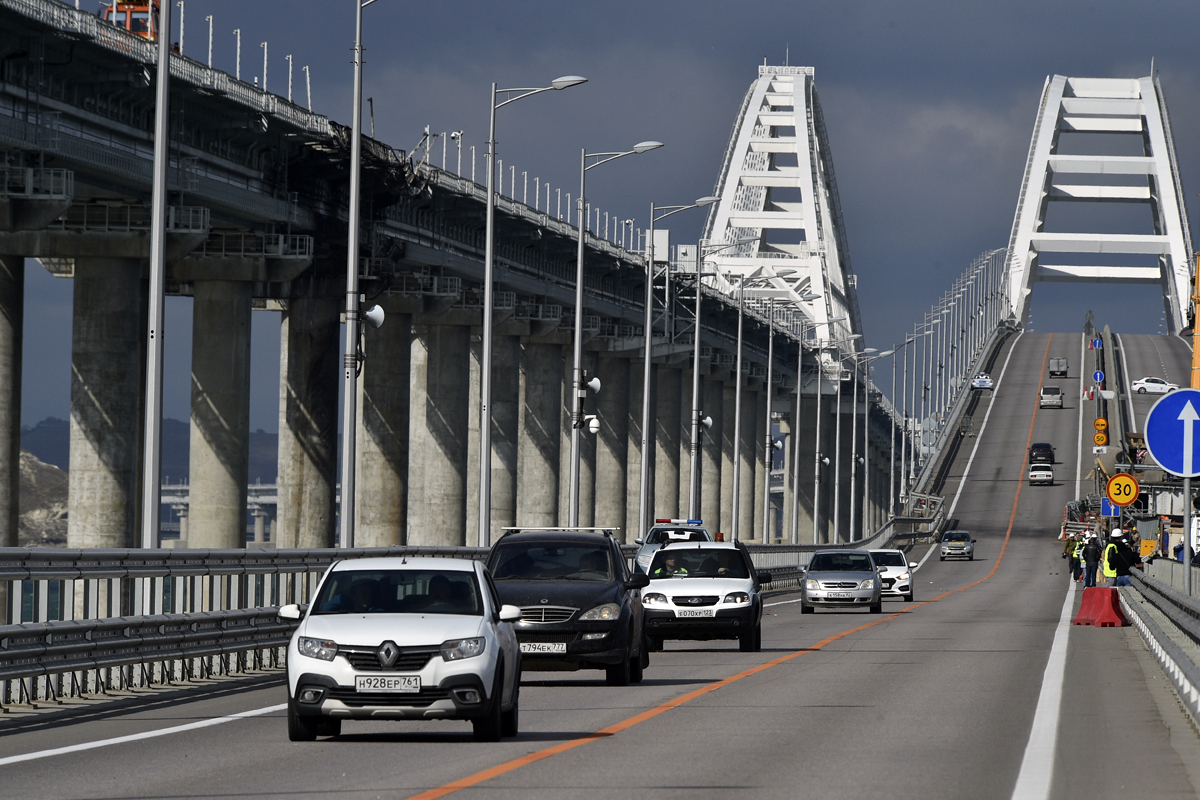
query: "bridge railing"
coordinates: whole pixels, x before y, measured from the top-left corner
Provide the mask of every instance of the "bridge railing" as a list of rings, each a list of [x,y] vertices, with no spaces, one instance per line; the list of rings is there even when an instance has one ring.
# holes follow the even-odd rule
[[[1141,634],[1194,722],[1200,720],[1200,659],[1196,656],[1200,641],[1200,599],[1182,592],[1184,570],[1193,569],[1193,585],[1200,585],[1200,569],[1164,559],[1154,559],[1140,575],[1137,570],[1131,571],[1132,588],[1120,589],[1122,608]]]
[[[42,198],[65,199],[74,197],[74,174],[71,170],[55,168],[17,167],[2,167],[0,171],[0,196],[12,198]]]

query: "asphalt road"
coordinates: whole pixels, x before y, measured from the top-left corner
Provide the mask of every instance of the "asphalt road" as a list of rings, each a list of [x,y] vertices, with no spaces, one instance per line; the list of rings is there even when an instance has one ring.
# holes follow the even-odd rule
[[[282,711],[135,741],[8,764],[5,757],[157,730],[278,705],[286,699],[281,685],[258,687],[196,700],[6,732],[0,720],[0,785],[3,796],[53,798],[408,797],[461,781],[456,797],[593,798],[599,794],[653,798],[797,797],[1010,798],[1020,774],[1069,584],[1056,536],[1064,502],[1074,496],[1081,422],[1077,391],[1068,392],[1067,409],[1037,412],[1037,390],[1047,356],[1067,355],[1077,370],[1081,336],[1026,333],[1007,342],[992,369],[997,391],[981,393],[972,411],[976,435],[962,442],[943,491],[957,501],[953,516],[978,539],[975,561],[942,563],[934,553],[917,573],[916,603],[888,602],[881,617],[859,610],[801,615],[792,595],[775,597],[764,624],[764,652],[741,654],[734,643],[672,645],[654,657],[643,684],[625,688],[604,686],[600,673],[527,673],[522,687],[521,736],[495,744],[474,743],[467,723],[346,723],[341,738],[302,744],[288,743]],[[1032,777],[1054,797],[1194,796],[1192,786],[1138,670],[1136,639],[1112,628],[1069,630],[1065,686],[1051,768]],[[1022,481],[1028,441],[1051,441],[1057,446],[1057,485],[1031,488]],[[1157,759],[1136,759],[1119,749],[1131,736]],[[1119,783],[1104,783],[1113,763],[1121,770]]]

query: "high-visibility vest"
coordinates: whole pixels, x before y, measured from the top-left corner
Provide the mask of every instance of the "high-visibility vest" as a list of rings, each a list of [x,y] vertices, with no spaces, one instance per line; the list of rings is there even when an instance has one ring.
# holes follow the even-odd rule
[[[1116,577],[1116,571],[1115,567],[1110,567],[1109,563],[1110,559],[1110,554],[1116,553],[1117,547],[1115,544],[1111,543],[1106,546],[1103,556],[1102,563],[1103,575],[1108,578],[1112,578]]]
[[[1085,541],[1079,541],[1076,546],[1073,553],[1073,557],[1078,560],[1081,560],[1082,556],[1082,552],[1085,545]]]

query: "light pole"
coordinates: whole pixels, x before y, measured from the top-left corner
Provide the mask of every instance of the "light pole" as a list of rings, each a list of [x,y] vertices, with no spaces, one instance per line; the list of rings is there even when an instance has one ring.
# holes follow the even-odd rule
[[[185,0],[177,0],[176,4],[180,9],[179,32],[179,40],[178,51],[180,55],[184,54],[185,13]]]
[[[494,235],[496,154],[495,123],[497,110],[520,99],[552,90],[560,90],[584,83],[587,79],[580,76],[569,75],[555,79],[548,87],[499,89],[492,83],[489,107],[489,133],[487,157],[487,189],[485,235],[485,264],[481,356],[481,393],[479,471],[480,479],[478,544],[482,547],[490,546],[491,428],[490,424],[492,379],[491,371],[493,338],[494,250]],[[497,104],[497,94],[508,96]]]
[[[235,73],[235,79],[240,80],[241,43],[241,28],[232,30],[236,37],[236,50]]]
[[[583,211],[586,207],[585,188],[587,171],[606,163],[629,155],[645,153],[662,147],[663,143],[655,141],[644,141],[625,151],[587,153],[586,149],[581,149],[578,228],[573,355],[572,418],[569,483],[568,527],[578,527],[579,501],[580,436],[583,423],[583,402],[590,386],[585,385],[582,364],[584,269],[586,226]],[[594,379],[595,391],[599,391],[599,379]],[[593,159],[592,164],[587,163],[589,159]]]
[[[268,61],[268,42],[265,41],[259,44],[263,49],[263,76],[262,89],[265,94],[267,91]]]
[[[457,146],[457,160],[456,175],[461,177],[462,161],[462,138],[464,133],[463,129],[449,133],[450,139],[455,141]]]
[[[290,54],[284,56],[288,63],[288,84],[287,99],[289,103],[292,102],[293,91],[293,56]]]
[[[870,510],[870,460],[869,437],[870,402],[870,364],[876,360],[893,355],[894,350],[889,350],[877,354],[870,358],[862,359],[864,370],[864,424],[862,457],[863,463],[863,482],[864,488],[859,540],[865,539],[867,532],[871,529]]]
[[[816,430],[815,441],[813,502],[814,506],[813,527],[814,544],[820,544],[820,486],[822,465],[829,465],[830,460],[821,453],[821,430],[822,383],[824,376],[824,369],[819,352],[845,344],[861,338],[861,334],[854,334],[849,337],[837,341],[827,340],[818,343],[818,375],[817,398],[815,413],[815,426]],[[837,408],[837,429],[840,433],[841,360],[839,356],[837,368],[838,372],[838,387],[836,396]],[[836,494],[840,485],[835,477],[835,515],[838,507]],[[838,536],[835,516],[834,538]],[[835,447],[841,443],[839,435]]]
[[[893,345],[892,368],[892,378],[890,399],[892,404],[890,448],[890,479],[889,502],[889,515],[894,516],[896,511],[896,416],[900,407],[897,403],[896,383],[897,373],[896,357],[917,339],[912,336],[908,336],[904,343],[898,346]],[[903,404],[905,421],[907,420],[907,405],[905,391],[905,385],[907,377],[907,350],[904,354],[904,369],[899,398]],[[904,450],[905,436],[901,436],[900,445],[900,471],[904,470]]]
[[[795,415],[795,429],[792,433],[793,443],[793,489],[791,515],[791,544],[798,544],[799,530],[800,466],[800,458],[799,435],[802,406],[804,343],[809,331],[822,324],[829,324],[845,321],[845,316],[829,319],[822,323],[808,323],[801,321],[801,332],[798,347],[797,372],[797,391]],[[800,299],[806,302],[817,299],[817,295],[809,294]],[[818,368],[817,389],[819,399],[820,383],[820,372]],[[816,512],[816,497],[814,493],[814,515]]]
[[[857,499],[857,473],[858,461],[857,438],[858,380],[859,364],[870,354],[878,352],[876,348],[866,348],[858,352],[852,354],[854,369],[852,381],[852,419],[851,444],[850,498],[849,542],[855,540]],[[864,397],[864,406],[868,399]]]
[[[307,94],[307,107],[310,112],[312,109],[310,68],[306,64],[303,68],[305,75]]]
[[[205,19],[208,23],[208,40],[207,65],[210,69],[212,66],[213,36],[213,15],[207,15]]]
[[[651,375],[652,371],[654,245],[654,226],[656,222],[683,211],[709,205],[718,198],[704,197],[691,204],[668,206],[657,206],[652,202],[650,208],[650,220],[646,242],[646,258],[644,326],[643,402],[641,428],[639,483],[639,518],[637,522],[637,535],[640,539],[646,535],[649,516],[649,464]]]

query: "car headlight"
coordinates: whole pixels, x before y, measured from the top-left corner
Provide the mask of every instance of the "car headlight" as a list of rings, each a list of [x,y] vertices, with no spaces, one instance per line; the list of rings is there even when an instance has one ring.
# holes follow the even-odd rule
[[[486,643],[484,637],[475,637],[443,642],[440,648],[441,657],[446,661],[451,661],[474,657],[482,654],[485,650]]]
[[[652,560],[653,553],[648,553],[646,554],[641,554],[637,556],[636,560],[639,565],[646,566],[648,567]]]
[[[723,602],[726,603],[733,603],[738,604],[750,602],[749,594],[745,592],[733,592],[726,595]]]
[[[617,619],[620,614],[620,606],[615,603],[607,603],[595,607],[584,613],[580,618],[581,621],[612,621]]]
[[[642,599],[644,605],[663,605],[667,604],[667,600],[666,596],[660,593],[651,592],[644,595]]]
[[[860,589],[874,589],[874,579],[866,579],[861,581],[858,587]]]
[[[332,661],[335,657],[337,653],[337,644],[332,641],[324,641],[313,638],[305,637],[300,637],[298,641],[298,650],[300,654],[308,657],[328,661]]]
[[[897,581],[905,581],[910,580],[911,576],[909,572],[904,572],[898,576]]]
[[[805,588],[808,590],[817,590],[820,588],[817,580],[813,579],[809,579],[805,581]]]

